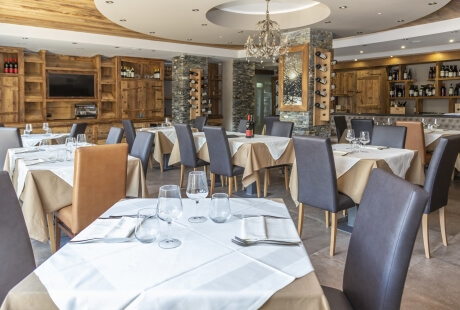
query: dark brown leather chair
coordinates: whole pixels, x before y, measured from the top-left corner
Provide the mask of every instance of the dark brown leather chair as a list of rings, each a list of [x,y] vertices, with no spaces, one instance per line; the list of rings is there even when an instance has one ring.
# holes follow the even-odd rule
[[[133,148],[134,141],[136,137],[136,132],[132,121],[127,119],[123,119],[122,122],[126,139],[127,144],[128,142],[128,153],[131,154],[132,146]]]
[[[78,134],[85,134],[86,129],[87,125],[87,123],[74,123],[71,128],[69,135],[69,137],[77,138]]]
[[[197,130],[201,132],[203,131],[203,127],[207,124],[207,118],[203,116],[198,116],[194,121],[194,128],[199,129]]]
[[[383,126],[377,125],[379,126],[374,126],[373,133],[372,133],[370,145],[380,146],[384,146],[392,148],[404,148],[406,137],[407,128],[399,126]]]
[[[204,167],[206,172],[206,167],[209,163],[198,158],[194,140],[190,125],[186,124],[174,124],[178,141],[181,161],[180,187],[182,188],[184,176],[185,167],[189,167],[194,168],[195,171],[197,167]]]
[[[0,204],[0,273],[0,305],[1,305],[10,289],[32,272],[36,268],[33,252],[21,207],[10,179],[9,174],[5,171],[0,171],[0,191],[1,195]]]
[[[336,128],[337,136],[337,140],[339,143],[344,133],[348,128],[347,122],[345,116],[334,116],[334,120]],[[371,138],[371,133],[369,133],[370,135]]]
[[[5,127],[1,127],[0,130],[0,165],[3,165],[5,161],[7,152],[9,148],[16,148],[23,147],[20,131],[18,128]]]
[[[247,120],[243,119],[241,119],[239,123],[237,131],[240,133],[244,133],[246,132],[246,128]]]
[[[373,170],[363,195],[351,237],[345,265],[343,280],[343,292],[329,287],[322,287],[328,300],[331,310],[340,309],[351,309],[358,310],[362,309],[389,310],[400,309],[400,305],[409,264],[415,240],[424,208],[428,198],[426,191],[392,174],[377,168]]]
[[[418,151],[421,161],[424,166],[430,162],[432,154],[426,152],[425,138],[423,124],[422,122],[408,121],[396,121],[396,126],[402,126],[407,128],[406,138],[404,149],[416,150]]]
[[[211,188],[210,195],[214,194],[215,178],[216,174],[230,178],[228,185],[229,185],[228,192],[230,198],[232,195],[232,179],[237,185],[236,176],[244,174],[244,167],[237,166],[232,164],[232,158],[227,136],[224,128],[216,126],[205,126],[203,129],[206,137],[210,161],[211,183]],[[260,198],[260,183],[259,174],[257,174],[257,194]]]
[[[374,121],[371,119],[351,119],[351,126],[354,131],[356,139],[357,138],[359,138],[362,131],[367,131],[369,132],[369,136],[372,137],[374,125]]]
[[[298,177],[298,191],[299,211],[298,232],[301,237],[304,217],[304,204],[327,211],[326,212],[326,226],[328,226],[329,216],[330,211],[332,214],[332,222],[330,246],[330,254],[332,257],[335,253],[335,249],[337,229],[337,214],[338,212],[355,206],[355,202],[348,196],[342,193],[338,192],[336,172],[333,154],[330,139],[312,136],[293,136],[296,158]]]
[[[115,127],[111,127],[108,134],[106,141],[106,144],[116,144],[121,142],[124,132],[123,128]]]
[[[428,218],[429,214],[439,209],[440,226],[443,243],[446,247],[448,245],[446,231],[445,207],[448,202],[448,197],[450,185],[454,168],[455,162],[460,151],[460,135],[455,135],[441,138],[435,150],[427,171],[424,185],[424,189],[431,195],[425,209],[422,221],[422,228],[425,252],[427,258],[431,257],[430,252],[428,228]]]
[[[55,244],[52,249],[58,250],[60,246],[60,235],[61,229],[70,237],[72,238],[84,229],[119,200],[126,197],[126,186],[128,145],[124,143],[119,144],[103,145],[77,148],[75,152],[74,175],[74,179],[72,199],[72,204],[61,209],[55,213],[55,217],[56,225],[54,238],[49,239],[54,240]]]
[[[291,138],[294,125],[292,122],[288,122],[274,121],[272,125],[271,134],[269,135],[274,136]],[[289,190],[289,165],[280,165],[272,167],[265,169],[264,188],[264,197],[266,197],[268,193],[268,186],[270,183],[270,168],[280,167],[285,169],[284,170],[285,182],[285,186],[286,190]]]
[[[267,116],[264,118],[265,124],[265,135],[271,135],[272,127],[273,127],[273,123],[280,120],[279,116]]]
[[[144,174],[145,179],[146,178],[147,170],[151,152],[154,140],[154,134],[150,132],[139,132],[136,136],[132,148],[130,155],[138,158],[141,160]]]

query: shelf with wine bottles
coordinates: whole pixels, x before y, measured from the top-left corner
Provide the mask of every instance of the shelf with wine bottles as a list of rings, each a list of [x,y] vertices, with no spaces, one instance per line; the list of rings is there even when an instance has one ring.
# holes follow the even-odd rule
[[[189,87],[190,85],[190,99],[189,103],[190,111],[190,120],[196,119],[197,116],[202,116],[204,111],[202,111],[203,91],[203,85],[202,81],[203,75],[203,70],[195,68],[190,68],[190,77],[189,75],[190,82]]]
[[[331,57],[332,53],[326,49],[314,48],[313,52],[314,56],[314,80],[315,78],[314,88],[313,121],[313,125],[315,126],[328,123],[330,119],[331,87],[332,82],[331,77]]]

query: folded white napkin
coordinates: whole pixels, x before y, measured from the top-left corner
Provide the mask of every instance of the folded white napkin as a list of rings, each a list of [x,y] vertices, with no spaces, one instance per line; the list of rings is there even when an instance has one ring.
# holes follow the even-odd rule
[[[381,146],[371,145],[367,145],[365,146],[364,147],[364,148],[371,149],[375,149],[379,150],[388,149],[388,147],[386,146]]]
[[[118,219],[98,219],[91,225],[84,230],[73,239],[74,241],[94,238],[125,238],[130,236],[134,230],[137,222],[137,218],[127,217],[123,217]]]
[[[268,240],[291,241],[300,241],[298,234],[293,224],[291,219],[287,219],[271,218],[260,216],[262,217],[252,217],[243,219],[242,230],[241,238],[247,240],[251,241],[258,240]]]
[[[29,148],[25,147],[27,148],[22,148],[14,151],[15,154],[27,153],[32,152],[37,152],[38,150],[39,149],[35,147]]]
[[[38,159],[23,159],[26,166],[35,165],[35,164],[44,163],[45,161],[45,160],[41,158],[36,158]]]
[[[345,151],[334,150],[333,153],[333,155],[340,156],[344,156],[350,153]]]

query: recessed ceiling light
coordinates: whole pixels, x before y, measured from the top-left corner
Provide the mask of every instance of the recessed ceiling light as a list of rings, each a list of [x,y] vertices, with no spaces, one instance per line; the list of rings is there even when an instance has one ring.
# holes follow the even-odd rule
[[[354,59],[354,61],[357,61],[357,59]]]
[[[428,5],[435,5],[438,3],[436,2],[429,2]]]
[[[393,55],[389,56],[392,58],[393,58]]]
[[[229,45],[234,43],[232,42],[228,42]]]
[[[156,52],[156,50],[151,50],[152,52]]]
[[[76,45],[78,43],[76,42],[72,42],[72,44]]]
[[[356,33],[358,34],[362,34],[364,33],[360,31],[358,32]]]
[[[405,48],[404,44],[402,47],[401,45],[401,49],[405,49]]]
[[[198,12],[200,10],[198,9],[192,9],[193,12]]]
[[[188,38],[187,41],[192,41],[192,39],[190,38]]]
[[[404,22],[404,20],[402,18],[401,20],[397,20],[398,23]]]
[[[406,41],[410,40],[407,38],[402,39],[405,41]]]
[[[346,6],[340,6],[339,9],[346,9],[348,7]]]
[[[450,39],[449,42],[452,43],[455,41],[452,39]]]
[[[115,2],[113,1],[104,1],[108,4],[113,4]]]
[[[382,13],[380,12],[376,13],[379,15],[382,15]]]
[[[238,31],[238,33],[243,33],[245,31]]]
[[[120,22],[126,22],[126,19],[120,19]]]
[[[119,48],[119,46],[115,46],[115,48]]]
[[[155,31],[151,31],[151,32],[148,33],[150,34],[155,34],[156,32]]]
[[[332,22],[330,21],[325,21],[326,24],[330,24]]]
[[[207,24],[201,24],[201,26],[207,26]]]
[[[360,53],[363,54],[365,52],[361,50]]]
[[[21,38],[24,40],[25,40],[29,39],[26,37]]]
[[[361,46],[365,47],[368,46],[366,45],[368,44],[365,44]]]

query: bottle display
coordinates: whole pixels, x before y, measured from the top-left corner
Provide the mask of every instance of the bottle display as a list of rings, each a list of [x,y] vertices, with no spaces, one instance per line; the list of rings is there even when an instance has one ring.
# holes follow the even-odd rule
[[[322,66],[321,64],[317,64],[316,67],[317,69],[323,72],[327,72],[327,66],[325,65]]]
[[[322,59],[327,59],[327,55],[319,51],[318,50],[315,54],[316,56]]]
[[[320,83],[324,85],[328,83],[327,82],[326,77],[322,78],[317,77],[315,80]]]
[[[8,73],[9,71],[9,67],[8,60],[9,59],[5,58],[4,63],[4,73]]]
[[[245,134],[246,138],[252,138],[253,136],[253,131],[254,131],[252,119],[252,115],[248,115],[247,118],[246,126],[246,130]]]
[[[315,94],[319,95],[323,97],[326,97],[327,95],[327,93],[325,91],[317,90],[316,89]]]
[[[326,105],[321,103],[317,103],[319,102],[315,103],[315,106],[321,109],[326,109]]]

